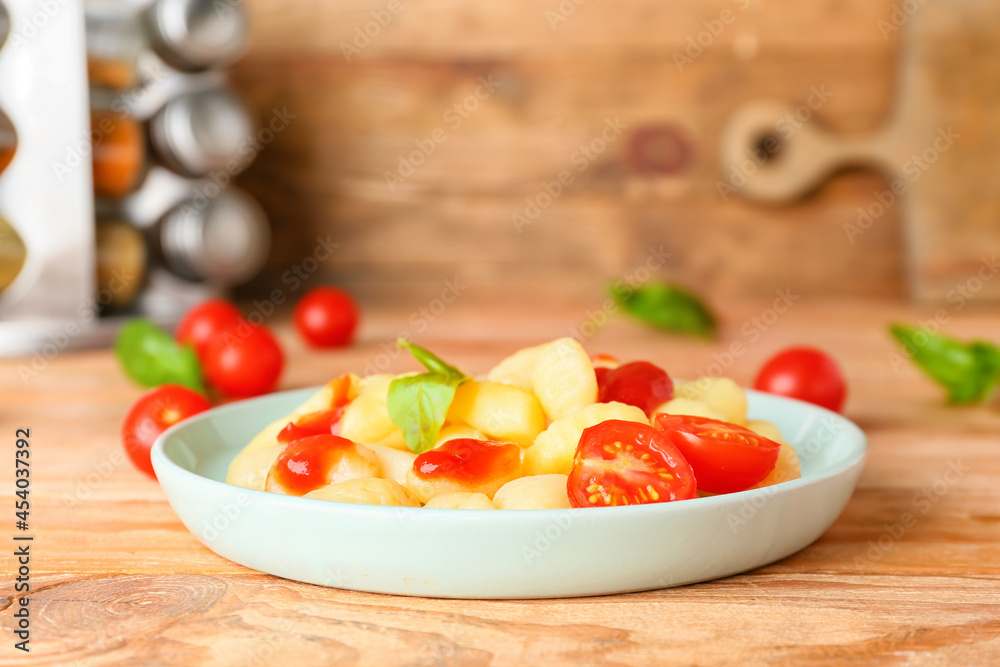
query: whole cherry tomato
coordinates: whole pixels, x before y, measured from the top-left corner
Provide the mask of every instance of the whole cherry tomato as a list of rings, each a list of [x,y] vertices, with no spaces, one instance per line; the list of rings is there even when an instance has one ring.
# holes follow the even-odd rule
[[[650,417],[657,407],[673,397],[673,382],[664,370],[647,361],[637,361],[624,364],[598,374],[599,402],[622,402],[642,409]]]
[[[699,490],[711,493],[728,493],[748,489],[766,478],[775,467],[781,445],[741,426],[709,418],[681,415],[658,414],[653,423],[676,447],[691,466],[697,479]]]
[[[815,348],[803,347],[793,347],[781,351],[765,363],[758,374],[754,384],[755,389],[794,398],[812,403],[836,412],[842,409],[846,395],[846,383],[838,365],[829,355]]]
[[[266,327],[255,325],[241,320],[215,333],[206,344],[202,361],[206,380],[223,395],[234,398],[251,397],[271,392],[277,384],[284,365],[284,356],[280,346],[274,336]]]
[[[318,348],[329,348],[346,346],[352,342],[359,319],[359,311],[354,299],[344,291],[331,287],[325,286],[312,289],[296,304],[293,315],[295,325],[300,335],[311,345]]]
[[[608,420],[584,430],[575,454],[572,468],[567,481],[567,491],[571,505],[575,507],[610,506],[665,502],[693,498],[696,492],[696,478],[691,466],[678,450],[662,432],[645,424],[616,420]]]
[[[175,338],[179,343],[192,345],[198,357],[202,359],[207,342],[215,333],[232,325],[241,319],[241,313],[235,305],[222,299],[210,299],[199,304],[188,310],[179,323],[175,333]]]
[[[176,385],[162,385],[147,392],[131,407],[123,423],[121,433],[122,441],[126,452],[136,468],[156,480],[156,476],[150,460],[150,450],[157,437],[170,427],[186,418],[209,409],[212,405],[204,396],[188,388]]]

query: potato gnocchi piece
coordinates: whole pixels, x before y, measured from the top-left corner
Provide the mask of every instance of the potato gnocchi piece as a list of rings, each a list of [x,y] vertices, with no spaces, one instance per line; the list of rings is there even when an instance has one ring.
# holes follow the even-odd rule
[[[589,427],[608,420],[622,420],[650,424],[645,414],[640,408],[622,403],[613,402],[592,404],[579,411],[552,422],[546,430],[539,434],[532,446],[525,450],[524,462],[526,474],[531,475],[556,474],[568,475],[572,467],[572,461],[583,430]]]
[[[408,450],[404,451],[382,445],[371,444],[367,446],[374,454],[378,461],[378,477],[406,486],[407,473],[412,467],[416,454]]]
[[[785,441],[780,431],[776,425],[770,422],[762,420],[751,420],[747,422],[746,427],[758,434],[779,443],[784,443]]]
[[[448,424],[442,428],[435,444],[435,448],[439,447],[444,443],[454,439],[467,438],[479,440],[484,440],[488,439],[483,433],[470,426],[463,424]]]
[[[339,502],[388,506],[419,507],[420,503],[412,493],[401,485],[394,481],[378,478],[369,478],[365,479],[351,479],[327,485],[307,493],[303,497],[307,498]]]
[[[571,507],[567,491],[567,476],[559,474],[543,474],[545,475],[526,476],[510,481],[498,490],[494,496],[493,503],[498,509],[519,510],[544,509],[562,509]]]
[[[515,386],[528,391],[533,391],[533,374],[540,351],[547,345],[543,344],[522,349],[507,357],[494,367],[487,375],[488,380]]]
[[[531,392],[514,386],[498,382],[473,380],[464,383],[458,387],[447,415],[447,421],[465,424],[497,440],[514,442],[523,447],[531,446],[536,436],[546,427],[546,418],[540,402]]]
[[[410,451],[406,444],[404,434],[397,426],[389,435],[375,443],[367,443],[370,444],[375,444],[403,451]]]
[[[362,393],[347,406],[342,415],[340,425],[340,435],[353,441],[367,444],[379,442],[387,437],[397,428],[390,418],[387,409],[386,399],[374,393]]]
[[[657,408],[653,415],[663,413],[677,415],[684,415],[704,417],[724,421],[728,421],[725,414],[702,401],[682,397],[678,397],[670,400]]]
[[[551,342],[543,346],[538,354],[532,375],[532,389],[542,406],[548,418],[555,421],[596,403],[598,396],[598,387],[595,373],[589,356],[575,339],[566,337]]]
[[[413,465],[407,473],[407,485],[423,503],[441,494],[457,492],[482,493],[491,498],[501,486],[522,475],[521,450],[515,444],[466,440],[450,442],[444,447],[426,452],[418,456]]]
[[[705,377],[690,382],[676,383],[674,389],[675,397],[679,397],[699,401],[706,404],[713,409],[724,415],[723,421],[742,425],[746,425],[747,413],[747,399],[745,393],[734,380],[724,377],[715,378],[709,377]]]
[[[230,464],[226,480],[227,483],[254,490],[265,490],[265,484],[268,472],[274,462],[284,449],[284,445],[277,444],[270,447],[262,447],[251,451],[245,450],[239,453]]]
[[[329,467],[324,471],[315,471],[323,476],[323,487],[352,479],[364,479],[377,477],[379,472],[379,462],[374,452],[363,444],[351,443],[350,446],[336,448],[324,462]],[[283,458],[280,454],[269,469],[265,483],[265,490],[269,492],[288,495],[289,491],[280,483],[281,474],[277,472]],[[289,444],[282,453],[291,452],[293,448],[311,440],[307,438]],[[333,436],[312,436],[316,438],[329,438]]]
[[[389,386],[393,380],[403,376],[404,375],[381,374],[374,374],[359,379],[359,395],[372,395],[386,402],[388,393]]]
[[[799,459],[796,451],[792,446],[787,443],[782,442],[777,461],[774,470],[763,480],[752,488],[760,488],[800,478],[801,476],[801,469]]]
[[[441,494],[433,498],[423,506],[427,508],[446,509],[473,510],[493,510],[497,509],[488,496],[482,493],[455,492]]]

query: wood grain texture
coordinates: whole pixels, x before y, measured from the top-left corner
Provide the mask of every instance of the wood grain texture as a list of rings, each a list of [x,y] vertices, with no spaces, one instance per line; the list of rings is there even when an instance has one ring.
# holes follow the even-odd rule
[[[0,665],[226,665],[319,664],[356,665],[840,665],[993,665],[1000,650],[1000,459],[996,454],[1000,415],[996,407],[954,408],[944,407],[941,393],[909,365],[893,366],[885,323],[892,319],[921,320],[934,314],[890,302],[800,298],[785,314],[773,315],[771,300],[720,300],[721,337],[713,343],[670,338],[616,316],[586,340],[587,349],[660,362],[675,375],[690,378],[720,359],[737,340],[746,350],[729,363],[729,374],[745,385],[765,358],[781,347],[806,341],[831,351],[842,363],[851,389],[845,412],[870,438],[870,457],[857,490],[842,516],[818,542],[787,559],[750,573],[703,584],[638,594],[552,601],[451,601],[366,594],[294,583],[251,571],[214,555],[179,523],[158,486],[132,469],[119,450],[118,424],[140,391],[128,384],[106,351],[63,353],[25,383],[17,370],[26,360],[0,360],[0,432],[9,461],[15,427],[32,427],[33,507],[32,652],[28,661],[7,644],[0,651]],[[277,325],[289,357],[283,388],[321,384],[334,374],[366,367],[410,369],[410,361],[386,353],[397,334],[407,331],[466,370],[476,373],[516,347],[590,328],[602,306],[598,300],[532,310],[517,301],[489,301],[471,286],[453,304],[425,318],[439,290],[429,290],[402,307],[368,308],[358,344],[344,352],[306,352],[285,322]],[[998,315],[969,307],[948,313],[947,329],[958,336],[996,338]],[[5,465],[0,476],[0,504],[11,505],[12,471]],[[0,628],[9,641],[13,621],[9,598],[0,611]],[[901,533],[896,525],[908,511],[916,520]],[[12,596],[12,581],[5,574],[0,595]],[[12,572],[10,548],[2,558],[5,573]],[[425,328],[411,324],[412,313],[424,316]]]
[[[726,294],[760,296],[792,282],[809,294],[901,296],[905,291],[904,244],[899,231],[900,207],[891,207],[853,244],[845,230],[887,185],[872,173],[847,173],[802,202],[783,208],[756,205],[719,192],[718,136],[730,112],[749,100],[773,98],[804,105],[817,88],[829,93],[810,117],[844,134],[866,132],[882,124],[892,105],[898,40],[881,35],[876,23],[891,16],[890,0],[831,2],[806,8],[796,3],[718,0],[694,5],[628,0],[623,4],[585,3],[552,28],[545,14],[560,3],[408,3],[348,62],[341,48],[387,4],[379,0],[285,3],[251,0],[247,3],[256,27],[253,49],[233,70],[234,82],[265,122],[278,108],[296,116],[261,152],[239,182],[262,201],[278,233],[268,268],[244,293],[259,292],[301,259],[315,237],[330,234],[342,248],[317,274],[375,298],[413,293],[453,275],[496,293],[544,288],[551,296],[577,298],[601,290],[607,278],[632,266],[650,242],[672,247],[675,259],[662,271],[665,277]],[[655,151],[643,130],[667,128],[687,147],[686,157],[669,169],[639,162],[628,156]],[[580,148],[598,140],[609,119],[626,128],[590,159]],[[566,169],[574,178],[550,204],[544,187]],[[528,199],[541,205],[536,219],[518,231],[511,216],[525,213]],[[690,40],[708,42],[690,63],[678,67],[673,54],[685,55]],[[401,160],[421,163],[401,182],[387,183],[386,173],[401,172]],[[723,12],[731,12],[731,22],[719,25]]]

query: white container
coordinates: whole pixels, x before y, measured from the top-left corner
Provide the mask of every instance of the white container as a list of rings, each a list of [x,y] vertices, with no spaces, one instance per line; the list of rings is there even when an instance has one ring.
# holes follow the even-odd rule
[[[30,320],[32,330],[47,320],[52,323],[77,319],[93,300],[95,288],[93,206],[91,172],[89,112],[82,3],[78,0],[2,0],[9,16],[9,35],[0,49],[0,107],[13,124],[18,138],[14,159],[0,175],[0,215],[17,231],[27,248],[26,262],[14,282],[0,296],[0,348],[6,339],[22,340],[23,328]]]

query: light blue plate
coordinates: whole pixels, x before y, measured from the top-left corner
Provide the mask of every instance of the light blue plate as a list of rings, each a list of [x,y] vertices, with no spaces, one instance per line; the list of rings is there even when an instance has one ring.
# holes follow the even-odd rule
[[[252,569],[303,582],[371,592],[454,598],[533,598],[599,595],[670,587],[723,577],[763,566],[801,550],[822,535],[838,517],[851,496],[866,457],[866,437],[856,425],[839,415],[807,403],[747,390],[751,418],[773,421],[799,454],[803,477],[777,486],[726,495],[642,506],[561,510],[449,510],[355,505],[272,494],[224,484],[228,463],[265,425],[289,413],[319,388],[270,395],[216,408],[176,425],[158,439],[152,451],[152,462],[169,502],[187,528],[215,553]]]

